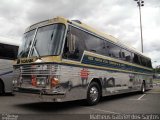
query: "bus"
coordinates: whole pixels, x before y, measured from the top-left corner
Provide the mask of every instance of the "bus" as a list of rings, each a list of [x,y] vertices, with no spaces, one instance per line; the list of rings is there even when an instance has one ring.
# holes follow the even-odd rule
[[[127,45],[110,35],[102,33],[87,25],[78,20],[69,20],[60,16],[55,18],[51,19],[37,23],[32,25],[26,29],[23,38],[23,42],[19,49],[18,56],[17,60],[14,66],[14,70],[15,78],[14,76],[15,89],[16,91],[32,96],[37,96],[38,99],[45,101],[56,101],[58,102],[85,99],[89,105],[94,105],[98,103],[101,97],[129,92],[139,91],[144,92],[148,89],[152,89],[152,84],[153,74],[152,70],[151,59],[140,52],[131,47]]]
[[[12,84],[13,76],[13,61],[17,58],[18,48],[19,44],[17,42],[16,44],[14,40],[8,38],[0,37],[0,93],[1,95],[5,93],[12,93],[13,91],[13,82]]]

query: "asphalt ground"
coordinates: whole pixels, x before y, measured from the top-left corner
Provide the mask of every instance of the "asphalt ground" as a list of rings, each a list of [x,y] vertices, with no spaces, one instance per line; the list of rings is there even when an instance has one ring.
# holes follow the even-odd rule
[[[104,97],[97,105],[93,106],[87,106],[83,100],[67,102],[58,103],[56,102],[40,102],[33,98],[34,97],[29,97],[21,93],[16,93],[13,95],[8,94],[1,96],[0,97],[0,110],[1,118],[4,120],[8,117],[14,118],[14,120],[18,120],[24,118],[28,119],[28,117],[31,119],[38,119],[38,120],[51,118],[52,119],[56,118],[58,120],[58,118],[65,119],[74,118],[79,119],[77,118],[85,117],[82,119],[95,119],[98,117],[96,116],[90,116],[93,115],[101,114],[103,115],[118,114],[122,115],[126,114],[131,115],[155,114],[160,115],[160,86],[154,86],[154,88],[153,89],[148,91],[144,94],[134,93],[130,93],[119,95]],[[160,119],[160,116],[157,118]],[[139,119],[140,117],[136,118]]]

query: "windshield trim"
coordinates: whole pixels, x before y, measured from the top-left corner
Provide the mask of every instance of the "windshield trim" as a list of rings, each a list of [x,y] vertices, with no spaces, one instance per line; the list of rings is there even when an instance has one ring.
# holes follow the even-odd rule
[[[69,24],[65,24],[65,30],[62,42],[62,48],[61,46],[60,56],[64,55],[63,54],[63,51],[65,44],[67,34],[68,30],[68,28]]]

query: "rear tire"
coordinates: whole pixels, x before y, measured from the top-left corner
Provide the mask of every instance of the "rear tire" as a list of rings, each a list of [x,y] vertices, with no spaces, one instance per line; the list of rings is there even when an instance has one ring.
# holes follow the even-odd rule
[[[145,82],[143,82],[141,88],[141,92],[142,94],[145,93],[146,89]]]
[[[88,105],[96,105],[99,101],[101,96],[101,92],[99,84],[95,82],[91,82],[91,83],[88,88],[87,93],[87,101]]]

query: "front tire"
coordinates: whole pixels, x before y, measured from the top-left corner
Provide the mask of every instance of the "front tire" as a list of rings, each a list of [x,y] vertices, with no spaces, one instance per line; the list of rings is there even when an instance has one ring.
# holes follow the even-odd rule
[[[95,105],[99,102],[101,94],[101,92],[99,84],[95,82],[92,82],[89,86],[87,92],[87,101],[88,105]]]

